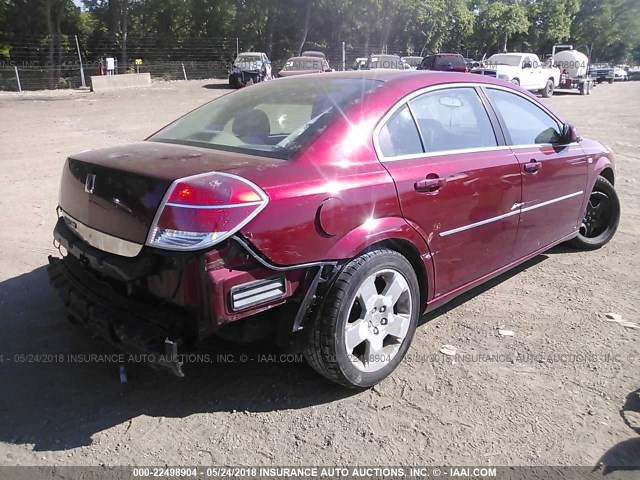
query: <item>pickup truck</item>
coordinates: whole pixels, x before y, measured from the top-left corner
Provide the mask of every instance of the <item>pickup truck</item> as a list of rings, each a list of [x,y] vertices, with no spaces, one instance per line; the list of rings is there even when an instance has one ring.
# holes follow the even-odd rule
[[[613,83],[615,78],[614,69],[607,63],[599,63],[591,65],[590,72],[591,75],[596,78],[597,83],[607,82],[609,83]]]
[[[483,62],[483,67],[473,70],[472,73],[476,73],[496,77],[516,84],[527,90],[534,91],[540,91],[543,97],[548,97],[552,96],[555,88],[559,85],[560,77],[560,69],[553,67],[549,67],[543,64],[537,55],[529,53],[501,53],[492,56]]]

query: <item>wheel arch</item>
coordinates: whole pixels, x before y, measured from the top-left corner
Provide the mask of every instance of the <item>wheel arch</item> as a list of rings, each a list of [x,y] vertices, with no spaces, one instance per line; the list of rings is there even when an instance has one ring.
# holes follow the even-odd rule
[[[396,251],[408,260],[415,272],[417,277],[420,290],[420,297],[421,313],[426,309],[428,296],[428,289],[430,284],[425,266],[419,251],[411,241],[401,238],[389,238],[373,244],[361,253],[378,248],[385,248]]]
[[[416,273],[420,284],[421,294],[421,304],[424,309],[432,296],[435,283],[435,272],[431,253],[427,243],[414,226],[401,217],[384,217],[376,220],[375,226],[371,229],[366,226],[361,226],[344,235],[334,246],[326,258],[341,259],[353,259],[374,248],[382,247],[397,251],[407,258]]]
[[[598,175],[599,176],[603,177],[613,185],[615,185],[615,175],[613,169],[609,166],[607,166],[600,171]]]

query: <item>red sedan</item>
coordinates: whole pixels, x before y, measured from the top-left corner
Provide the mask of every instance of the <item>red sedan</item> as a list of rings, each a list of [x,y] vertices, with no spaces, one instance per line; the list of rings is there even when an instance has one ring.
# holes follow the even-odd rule
[[[615,167],[612,153],[599,143],[581,138],[575,129],[525,90],[493,78],[452,73],[378,70],[286,78],[228,94],[186,115],[141,143],[80,153],[68,158],[63,174],[55,237],[67,253],[62,259],[50,258],[49,276],[66,303],[70,319],[127,351],[154,353],[155,362],[182,376],[184,355],[212,334],[243,341],[274,340],[289,351],[301,352],[312,367],[327,378],[350,387],[368,387],[382,380],[397,367],[409,347],[420,315],[563,241],[583,250],[601,247],[613,237],[619,222],[620,206],[614,187]]]

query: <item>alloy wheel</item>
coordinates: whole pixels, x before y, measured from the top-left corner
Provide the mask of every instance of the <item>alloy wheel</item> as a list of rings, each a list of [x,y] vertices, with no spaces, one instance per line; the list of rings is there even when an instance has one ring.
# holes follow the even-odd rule
[[[612,211],[612,204],[611,200],[604,192],[598,191],[594,191],[590,196],[586,212],[585,217],[580,228],[580,234],[587,238],[596,238],[609,228]]]
[[[408,282],[400,272],[390,269],[386,269],[374,273],[365,279],[357,291],[350,310],[345,330],[345,346],[352,364],[359,370],[365,372],[375,372],[385,367],[396,355],[409,331],[413,306]]]

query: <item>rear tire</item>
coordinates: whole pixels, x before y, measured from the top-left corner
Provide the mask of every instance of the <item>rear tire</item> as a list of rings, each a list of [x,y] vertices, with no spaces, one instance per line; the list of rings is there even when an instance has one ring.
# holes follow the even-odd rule
[[[520,82],[519,79],[515,78],[511,80],[512,83],[518,86],[520,86]]]
[[[554,84],[553,79],[548,79],[547,83],[544,89],[541,90],[542,97],[547,98],[552,97],[554,92]]]
[[[580,95],[587,95],[588,93],[588,82],[582,82],[579,87],[579,91]]]
[[[613,185],[603,177],[598,177],[596,181],[588,203],[584,218],[580,227],[578,236],[568,242],[571,247],[583,250],[594,250],[600,248],[609,242],[615,234],[619,224],[621,211],[619,199]]]
[[[366,253],[354,259],[345,266],[328,293],[311,328],[310,336],[304,355],[308,364],[320,374],[337,383],[350,388],[365,388],[375,385],[392,373],[404,356],[411,343],[421,310],[419,286],[415,271],[406,258],[396,251],[381,248]]]

